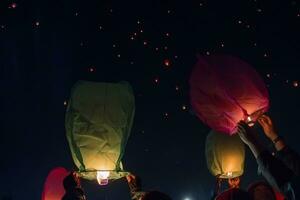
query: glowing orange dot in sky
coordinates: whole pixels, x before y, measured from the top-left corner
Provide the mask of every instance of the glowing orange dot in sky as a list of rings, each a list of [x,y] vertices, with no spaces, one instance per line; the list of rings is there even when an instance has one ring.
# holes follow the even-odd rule
[[[171,63],[169,59],[165,59],[164,61],[164,65],[167,67],[168,67],[172,64]]]

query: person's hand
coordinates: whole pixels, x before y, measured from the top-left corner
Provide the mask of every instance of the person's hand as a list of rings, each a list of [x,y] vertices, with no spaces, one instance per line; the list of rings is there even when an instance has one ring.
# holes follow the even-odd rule
[[[127,182],[130,183],[134,182],[136,180],[136,176],[132,175],[134,174],[130,174],[126,176]]]
[[[72,176],[78,187],[79,185],[80,187],[80,179],[79,174],[75,171],[71,172],[72,174]]]
[[[240,186],[240,177],[235,177],[237,178],[229,178],[228,180],[228,184],[230,188],[239,188]]]
[[[258,120],[259,123],[262,127],[266,136],[273,141],[273,140],[277,138],[278,136],[274,128],[273,123],[270,117],[266,115],[262,115]]]

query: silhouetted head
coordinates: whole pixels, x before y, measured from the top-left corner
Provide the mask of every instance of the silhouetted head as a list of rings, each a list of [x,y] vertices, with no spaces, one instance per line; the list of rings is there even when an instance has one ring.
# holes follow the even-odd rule
[[[276,197],[273,188],[267,183],[263,181],[260,181],[253,184],[252,183],[248,189],[248,191],[253,200],[276,200]]]
[[[145,196],[141,199],[144,200],[172,200],[171,197],[170,197],[167,195],[161,192],[157,191],[149,191],[151,192],[147,192]]]
[[[218,195],[215,199],[218,200],[249,200],[251,199],[249,193],[245,191],[237,188],[234,188],[227,190]]]
[[[69,175],[64,178],[63,183],[64,189],[67,191],[72,190],[77,187],[78,187],[79,183],[79,179],[76,173],[75,172],[71,172]]]

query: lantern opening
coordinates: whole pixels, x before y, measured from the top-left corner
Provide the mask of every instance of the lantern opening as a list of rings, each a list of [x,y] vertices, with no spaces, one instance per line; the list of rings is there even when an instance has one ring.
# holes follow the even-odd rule
[[[108,183],[108,178],[110,174],[110,172],[108,171],[97,171],[97,180],[99,185],[107,185]]]

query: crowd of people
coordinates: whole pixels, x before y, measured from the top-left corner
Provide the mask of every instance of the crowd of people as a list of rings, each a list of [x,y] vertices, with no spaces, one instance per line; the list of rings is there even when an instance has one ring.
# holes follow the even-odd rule
[[[291,149],[285,142],[282,136],[278,134],[270,117],[266,115],[262,115],[258,120],[258,122],[261,126],[265,135],[273,144],[277,152],[273,153],[268,151],[259,138],[255,130],[242,121],[238,125],[238,134],[243,142],[248,146],[257,161],[259,174],[263,176],[265,180],[255,182],[250,185],[247,190],[240,188],[240,178],[238,177],[228,180],[229,189],[220,193],[216,191],[212,196],[211,200],[280,200],[296,200],[295,192],[291,184],[292,179],[299,176],[300,164],[300,158],[299,154]],[[171,200],[171,197],[159,191],[142,191],[141,180],[137,176],[130,174],[126,178],[130,191],[132,200]],[[87,200],[84,191],[81,186],[77,172],[73,172],[65,178],[63,183],[65,190],[65,194],[62,200]]]

